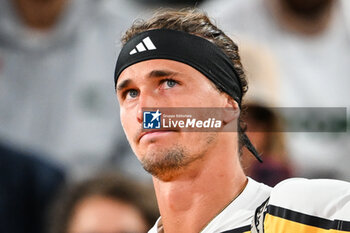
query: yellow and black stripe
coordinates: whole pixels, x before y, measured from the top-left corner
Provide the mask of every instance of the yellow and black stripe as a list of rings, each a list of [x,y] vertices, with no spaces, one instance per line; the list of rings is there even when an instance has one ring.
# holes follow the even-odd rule
[[[331,220],[310,215],[272,205],[267,206],[267,212],[265,216],[264,225],[264,233],[339,233],[350,232],[350,222],[341,220]]]
[[[250,233],[251,227],[252,226],[248,225],[246,226],[230,230],[223,232],[221,233]]]

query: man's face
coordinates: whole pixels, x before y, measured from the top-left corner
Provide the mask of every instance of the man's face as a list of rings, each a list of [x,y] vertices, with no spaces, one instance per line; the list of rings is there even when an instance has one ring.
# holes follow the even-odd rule
[[[128,140],[133,150],[144,167],[148,171],[154,176],[159,177],[164,173],[176,171],[203,157],[208,151],[213,149],[218,141],[218,133],[214,132],[192,132],[170,131],[154,131],[145,134],[142,130],[143,116],[142,108],[201,107],[227,107],[228,98],[226,94],[220,92],[215,88],[214,84],[198,71],[186,64],[170,60],[162,59],[155,59],[137,63],[129,67],[122,72],[117,83],[117,94],[120,106],[120,111],[121,121]]]

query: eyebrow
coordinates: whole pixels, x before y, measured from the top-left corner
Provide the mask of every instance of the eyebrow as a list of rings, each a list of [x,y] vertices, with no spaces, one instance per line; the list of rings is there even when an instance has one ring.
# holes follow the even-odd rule
[[[148,75],[148,77],[152,78],[152,77],[156,78],[170,76],[176,75],[177,73],[172,71],[166,70],[155,70],[151,71]]]
[[[118,85],[117,86],[116,90],[119,91],[120,91],[128,86],[131,82],[131,81],[132,80],[128,79],[123,81]]]
[[[179,73],[167,70],[153,70],[147,74],[147,77],[150,78],[157,78],[164,77],[173,76]],[[117,86],[116,90],[119,91],[120,91],[130,85],[131,82],[132,84],[132,80],[128,79],[127,79],[123,81],[118,85]]]

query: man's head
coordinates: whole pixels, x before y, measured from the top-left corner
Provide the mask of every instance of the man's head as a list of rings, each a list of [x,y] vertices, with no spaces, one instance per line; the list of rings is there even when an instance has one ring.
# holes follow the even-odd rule
[[[333,9],[336,4],[337,0],[307,0],[309,1],[301,0],[265,0],[269,10],[271,11],[279,24],[288,30],[306,35],[317,35],[325,30],[331,22]]]
[[[248,89],[247,81],[244,72],[238,50],[238,46],[221,30],[213,24],[205,13],[192,9],[187,10],[173,11],[161,11],[155,14],[153,17],[146,21],[137,21],[127,30],[122,38],[122,43],[125,44],[133,37],[140,33],[154,29],[169,29],[186,32],[207,39],[221,49],[229,58],[234,65],[235,70],[239,77],[244,96],[244,94]]]
[[[53,28],[57,23],[63,12],[66,8],[70,0],[47,0],[43,1],[33,0],[12,0],[14,6],[22,21],[29,27],[34,29],[43,30],[48,30]]]
[[[51,213],[50,230],[51,233],[85,233],[89,232],[102,233],[138,232],[140,233],[147,232],[159,215],[153,190],[149,187],[129,179],[122,177],[117,174],[102,174],[77,183],[65,188],[55,203]]]
[[[121,121],[130,144],[136,154],[143,164],[144,168],[157,177],[166,171],[173,170],[179,170],[196,160],[203,158],[208,151],[222,145],[216,143],[228,135],[219,135],[214,132],[195,132],[187,133],[170,131],[145,134],[141,131],[142,125],[142,108],[149,107],[155,108],[166,107],[227,107],[238,110],[241,103],[242,97],[247,90],[247,84],[238,52],[238,48],[236,44],[211,22],[205,14],[194,10],[186,10],[182,11],[166,11],[157,14],[147,21],[137,21],[125,34],[122,40],[124,48],[133,43],[135,43],[124,52],[125,59],[119,57],[118,62],[128,64],[124,66],[117,63],[116,76],[116,83],[117,93],[121,109]],[[170,47],[179,40],[191,41],[193,48],[185,47],[188,51],[177,52],[176,49],[183,50],[183,48],[172,48],[171,58],[162,50],[153,53],[160,53],[150,59],[147,54],[148,50],[155,50],[157,45],[144,40],[150,37],[145,32],[150,33],[151,37],[162,37],[161,43],[168,42]],[[146,55],[134,61],[129,56],[142,52]],[[233,134],[235,138],[230,138],[237,143],[237,134]],[[142,39],[133,42],[141,33]],[[234,149],[241,149],[242,144],[240,139],[240,146]],[[202,52],[197,48],[202,48],[207,51]],[[205,62],[210,59],[215,61]],[[205,69],[201,66],[204,62]],[[243,133],[239,133],[240,138]]]

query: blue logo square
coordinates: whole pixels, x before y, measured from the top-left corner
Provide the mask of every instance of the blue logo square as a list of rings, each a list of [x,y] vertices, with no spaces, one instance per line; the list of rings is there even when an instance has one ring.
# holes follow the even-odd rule
[[[143,128],[146,129],[160,129],[161,127],[161,114],[158,109],[157,111],[144,111],[143,114]]]

